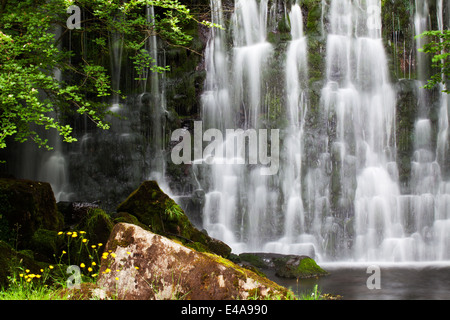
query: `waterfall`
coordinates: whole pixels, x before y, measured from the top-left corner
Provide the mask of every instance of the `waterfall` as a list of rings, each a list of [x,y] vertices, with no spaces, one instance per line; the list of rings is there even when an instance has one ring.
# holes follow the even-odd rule
[[[254,0],[210,0],[211,21],[225,28],[211,28],[204,55],[205,79],[199,102],[199,120],[189,129],[190,119],[177,117],[170,103],[173,95],[183,96],[182,87],[170,87],[176,80],[145,67],[141,76],[146,79],[125,90],[123,86],[132,72],[125,70],[123,40],[120,34],[109,30],[109,54],[113,89],[133,92],[125,102],[117,94],[109,101],[110,109],[125,119],[111,118],[112,128],[105,132],[86,126],[76,132],[80,141],[65,153],[60,142],[52,143],[56,151],[30,159],[31,150],[25,149],[26,158],[22,176],[50,181],[58,201],[68,199],[68,172],[72,173],[70,188],[81,199],[90,201],[103,196],[113,208],[119,199],[129,194],[144,179],[157,180],[165,192],[171,194],[166,175],[166,126],[172,128],[179,119],[185,130],[194,129],[194,148],[192,165],[176,171],[169,165],[175,183],[185,183],[173,197],[187,205],[199,199],[192,211],[209,235],[230,244],[234,253],[255,252],[308,255],[320,261],[404,262],[450,260],[450,144],[450,98],[442,92],[447,86],[443,84],[434,91],[422,89],[433,70],[428,56],[418,51],[427,41],[417,38],[410,57],[409,79],[403,82],[412,84],[418,108],[411,124],[400,127],[415,138],[397,160],[397,131],[399,99],[391,78],[391,66],[397,67],[399,56],[388,57],[383,39],[382,22],[392,14],[382,12],[382,0],[322,0],[318,1]],[[441,31],[450,26],[450,2],[443,0],[415,0],[413,16],[415,36],[437,25]],[[261,170],[267,163],[252,163],[252,153],[267,161],[269,154],[261,147],[275,144],[274,137],[260,132],[274,127],[280,131],[281,154],[278,173],[271,176],[262,175]],[[144,48],[159,66],[166,64],[164,47],[155,34],[148,34]],[[150,31],[154,23],[155,9],[147,5],[144,14]],[[394,47],[404,41],[404,52],[407,46],[393,20]],[[408,164],[411,168],[408,185],[401,185]],[[205,142],[214,147],[214,153],[206,154]],[[171,51],[166,59],[177,59]],[[258,142],[258,147],[247,146],[251,142]],[[212,133],[220,131],[222,140]],[[223,10],[232,4],[234,10]],[[410,158],[403,162],[411,148]],[[63,76],[55,70],[55,78]]]
[[[116,92],[120,90],[121,86],[122,63],[123,49],[123,35],[116,31],[109,31],[109,42],[108,40],[110,56],[111,74],[111,88]],[[113,100],[111,105],[110,110],[114,112],[120,112],[120,95],[117,93],[113,93]],[[115,20],[120,19],[120,17],[116,17]]]
[[[56,201],[62,201],[69,200],[70,196],[69,189],[69,182],[67,168],[67,161],[62,148],[62,142],[58,133],[53,131],[49,140],[53,147],[53,150],[44,154],[43,162],[39,171],[38,178],[41,181],[45,181],[50,183],[55,196]],[[55,42],[58,41],[62,34],[62,30],[61,26],[55,26]],[[54,79],[59,82],[62,80],[62,75],[61,70],[57,69],[53,72]],[[61,43],[58,43],[58,48],[61,49]]]
[[[286,130],[285,143],[286,157],[281,174],[280,191],[284,196],[282,207],[286,210],[283,228],[283,237],[277,240],[264,245],[263,251],[290,254],[303,254],[312,255],[319,254],[317,241],[313,235],[309,234],[310,230],[306,226],[306,219],[302,193],[302,183],[303,139],[306,114],[308,110],[308,101],[306,92],[308,75],[307,54],[307,40],[303,31],[303,16],[299,4],[294,4],[288,14],[292,39],[289,44],[287,51],[285,70],[286,96],[286,112],[285,116],[288,120],[288,126]]]
[[[152,71],[148,67],[145,73],[150,79],[150,98],[145,91],[147,86],[147,81],[144,81],[144,93],[139,96],[141,108],[147,109],[144,111],[151,114],[151,142],[148,147],[151,149],[147,152],[150,156],[150,170],[149,179],[158,181],[159,185],[167,192],[169,192],[165,179],[165,161],[164,157],[165,139],[165,119],[167,113],[165,88],[164,73],[160,74]],[[164,55],[160,56],[158,41],[156,33],[149,36],[146,45],[146,50],[155,61],[154,64],[160,66],[165,64]],[[154,24],[155,14],[153,6],[147,6],[146,11],[147,23],[151,26]],[[151,101],[146,101],[147,98]]]
[[[441,105],[439,113],[439,127],[437,143],[437,162],[444,166],[446,159],[450,156],[449,151],[449,119],[450,101],[448,98],[448,94],[443,93],[441,96]],[[444,12],[445,9],[444,4],[444,0],[437,0],[437,8],[438,13],[437,17],[439,30],[443,31],[446,28],[450,27],[450,13],[447,13],[448,15],[447,23],[445,23],[445,19]],[[445,90],[448,87],[445,85],[441,85],[441,91]],[[450,4],[447,2],[447,11],[450,11]]]
[[[450,205],[449,183],[444,180],[441,168],[446,162],[445,157],[448,142],[448,102],[446,94],[441,94],[437,137],[433,136],[433,125],[430,110],[431,92],[422,88],[431,74],[430,63],[426,55],[417,51],[418,73],[418,79],[416,83],[419,108],[414,133],[414,152],[411,165],[411,180],[410,184],[411,194],[400,196],[400,206],[404,223],[405,231],[409,236],[405,238],[407,242],[401,250],[397,244],[397,249],[404,254],[396,256],[396,260],[416,261],[437,260],[446,260],[450,258],[445,248],[450,244],[450,239],[449,235],[450,229],[449,211]],[[416,11],[414,19],[416,36],[431,28],[430,4],[429,0],[416,0]],[[437,0],[437,20],[440,29],[444,28],[443,1]],[[417,39],[417,48],[421,48],[426,43],[424,39]],[[441,90],[445,89],[441,85]]]
[[[259,117],[262,113],[262,81],[261,76],[264,64],[272,50],[272,46],[266,41],[267,31],[267,22],[268,0],[263,0],[258,3],[253,0],[237,0],[235,4],[235,11],[232,19],[233,41],[233,70],[234,96],[233,105],[241,107],[244,119],[244,128],[257,128],[259,125]]]
[[[20,176],[50,183],[55,197],[56,201],[65,201],[70,199],[72,195],[70,191],[69,176],[67,168],[68,159],[63,149],[63,145],[59,133],[53,129],[44,132],[41,128],[37,128],[38,132],[48,140],[48,144],[53,148],[51,151],[43,150],[36,150],[36,146],[27,142],[22,150],[22,166],[20,169]],[[62,49],[60,38],[62,34],[62,27],[56,24],[53,29],[55,44],[58,40],[57,48]],[[62,74],[60,69],[54,69],[52,77],[59,82],[63,79]],[[52,117],[58,119],[59,115],[52,111]]]
[[[268,18],[268,0],[237,0],[231,20],[232,41],[233,47],[230,53],[225,46],[227,33],[219,30],[213,31],[206,51],[207,77],[205,84],[205,91],[202,97],[202,115],[205,126],[221,130],[240,129],[237,139],[250,139],[250,130],[260,128],[262,116],[264,112],[264,88],[262,70],[272,52],[272,46],[266,41]],[[201,181],[202,187],[206,189],[203,223],[209,234],[230,244],[235,252],[259,249],[264,239],[261,235],[262,226],[266,225],[272,214],[271,204],[276,202],[276,193],[268,187],[269,178],[260,175],[260,169],[252,169],[236,163],[246,160],[234,159],[236,155],[226,152],[226,161],[216,160],[226,164],[218,164],[206,169],[208,173],[201,174],[207,181]],[[213,21],[223,25],[222,1],[211,1]],[[228,136],[221,147],[221,153],[225,155],[225,149],[234,148],[235,136]],[[202,171],[201,165],[194,170]],[[197,162],[203,160],[196,158]]]
[[[330,119],[327,124],[336,131],[335,136],[325,148],[334,165],[331,184],[333,197],[330,201],[336,213],[328,218],[334,227],[328,236],[332,249],[328,255],[343,255],[346,251],[350,251],[350,256],[359,259],[368,260],[384,258],[383,243],[388,239],[401,239],[403,235],[398,223],[399,215],[397,202],[400,194],[397,179],[396,152],[394,144],[396,104],[395,93],[389,81],[387,60],[381,36],[381,16],[370,8],[381,8],[380,1],[370,1],[359,6],[353,1],[333,1],[330,10],[331,29],[328,34],[327,55],[327,82],[322,93],[322,105],[325,119]],[[338,223],[354,219],[354,242],[351,251],[347,246],[350,239],[348,235],[336,233]],[[354,209],[354,218],[350,215]]]
[[[232,113],[230,109],[232,105],[230,95],[228,69],[228,55],[225,40],[225,31],[218,29],[212,29],[210,40],[205,51],[206,68],[207,74],[203,93],[201,97],[201,104],[203,108],[202,112],[202,116],[204,123],[211,127],[216,128],[225,129],[221,126],[231,127],[232,123],[231,114]],[[222,10],[222,0],[215,1],[211,1],[212,22],[224,26],[225,22]]]

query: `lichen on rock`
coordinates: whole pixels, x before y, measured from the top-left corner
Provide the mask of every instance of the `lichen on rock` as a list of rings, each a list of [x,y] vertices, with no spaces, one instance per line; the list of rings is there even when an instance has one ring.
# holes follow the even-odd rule
[[[167,299],[220,300],[258,298],[263,299],[270,296],[287,297],[290,291],[265,278],[237,265],[230,261],[214,254],[197,252],[179,243],[131,224],[119,223],[114,227],[105,249],[111,252],[102,262],[98,284],[102,289],[119,299],[132,300]]]

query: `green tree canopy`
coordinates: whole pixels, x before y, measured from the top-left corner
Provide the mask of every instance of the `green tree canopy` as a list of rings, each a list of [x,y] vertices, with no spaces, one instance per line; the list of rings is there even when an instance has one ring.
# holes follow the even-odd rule
[[[72,133],[72,127],[64,123],[62,116],[69,114],[79,114],[88,116],[99,128],[108,129],[109,125],[105,120],[109,106],[106,98],[114,93],[109,72],[106,66],[110,63],[102,60],[111,53],[108,41],[111,34],[116,33],[123,41],[123,49],[133,62],[137,71],[147,67],[155,72],[165,71],[165,67],[155,66],[153,57],[145,50],[146,39],[155,34],[171,45],[188,46],[192,38],[183,32],[183,26],[187,23],[194,22],[212,26],[207,22],[197,20],[186,6],[181,4],[176,0],[138,0],[122,1],[114,0],[1,0],[0,5],[0,148],[7,148],[7,137],[13,137],[16,141],[23,142],[31,139],[40,147],[51,149],[47,140],[39,136],[35,127],[42,127],[46,129],[56,129],[64,141],[71,142],[76,141]],[[69,30],[66,22],[70,15],[66,10],[71,4],[82,8],[83,16],[80,29]],[[147,6],[154,6],[158,12],[153,19],[147,19],[145,12]],[[69,31],[72,42],[71,48],[60,44]],[[65,77],[57,77],[55,72],[60,72]]]
[[[432,67],[436,68],[437,72],[431,76],[431,78],[425,86],[425,88],[430,89],[434,88],[440,84],[445,84],[450,78],[450,30],[446,30],[440,31],[432,30],[434,31],[426,31],[418,37],[426,37],[431,40],[421,48],[419,50],[422,52],[432,55]],[[449,88],[445,88],[443,91],[450,94]]]

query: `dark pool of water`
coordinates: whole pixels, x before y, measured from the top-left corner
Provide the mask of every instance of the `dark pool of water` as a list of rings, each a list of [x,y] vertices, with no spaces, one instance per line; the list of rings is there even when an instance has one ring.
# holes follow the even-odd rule
[[[290,288],[298,294],[311,292],[317,283],[320,292],[329,294],[342,296],[344,300],[450,300],[450,263],[430,263],[428,264],[378,264],[379,268],[379,279],[380,289],[369,289],[367,283],[369,278],[376,273],[367,273],[369,264],[365,265],[361,264],[322,264],[321,266],[331,274],[318,279],[294,280],[288,280],[276,277],[274,274],[267,274],[269,278],[284,286]],[[376,280],[372,277],[369,281],[370,284],[376,284]]]

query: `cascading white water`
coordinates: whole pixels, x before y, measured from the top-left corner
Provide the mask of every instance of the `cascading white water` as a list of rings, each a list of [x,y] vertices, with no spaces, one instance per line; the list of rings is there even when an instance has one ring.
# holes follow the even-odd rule
[[[448,98],[448,94],[443,93],[441,96],[441,105],[439,113],[439,128],[437,140],[437,160],[439,164],[444,164],[448,156],[450,156],[449,151],[449,121],[450,99]],[[442,32],[446,28],[450,27],[450,3],[447,1],[447,9],[444,5],[444,0],[437,0],[437,13],[438,27]],[[441,91],[444,91],[448,86],[443,84],[441,86]],[[445,8],[447,12],[447,23],[445,22],[445,18],[444,14]]]
[[[225,45],[226,33],[219,30],[213,33],[207,49],[207,71],[206,90],[202,97],[202,114],[204,121],[204,129],[214,128],[221,130],[242,128],[242,135],[247,135],[247,129],[258,129],[260,125],[263,103],[263,87],[262,72],[264,64],[272,52],[272,46],[266,41],[268,10],[268,0],[237,0],[231,22],[233,41],[233,49],[229,57]],[[209,170],[204,210],[203,225],[211,235],[228,243],[235,252],[258,249],[261,245],[261,226],[266,224],[271,215],[271,203],[276,203],[276,193],[269,189],[267,177],[261,176],[258,169],[253,170],[238,164],[231,164],[235,155],[227,154],[226,164],[213,165]],[[213,22],[223,25],[222,6],[221,1],[211,1]],[[224,155],[227,148],[236,139],[232,136],[227,138],[221,147]],[[196,159],[197,162],[204,159]]]
[[[318,157],[305,168],[305,119],[309,111],[308,91],[307,40],[303,32],[302,10],[298,3],[285,6],[292,38],[288,45],[285,57],[285,89],[284,108],[287,124],[283,131],[283,152],[279,174],[274,178],[262,177],[247,167],[231,165],[212,166],[208,172],[197,169],[199,186],[207,189],[204,211],[204,226],[212,236],[223,240],[232,246],[234,252],[253,251],[313,255],[317,260],[384,261],[417,261],[450,259],[446,249],[450,243],[450,183],[444,180],[439,164],[445,164],[449,148],[449,98],[442,94],[437,141],[426,106],[430,98],[428,91],[418,90],[419,112],[414,131],[415,141],[409,194],[401,194],[396,154],[396,94],[389,76],[389,64],[382,37],[381,0],[360,1],[342,0],[322,3],[322,22],[327,9],[329,25],[322,23],[322,30],[327,40],[325,84],[321,92],[319,126],[324,125],[313,139]],[[276,15],[277,3],[268,8],[267,1],[237,1],[232,18],[232,50],[226,51],[227,35],[224,31],[214,32],[207,49],[207,78],[202,98],[204,123],[211,127],[223,129],[241,124],[246,128],[258,127],[264,113],[263,66],[273,49],[266,39],[267,26],[277,25],[265,20]],[[427,0],[417,0],[414,20],[417,34],[424,32],[430,20]],[[426,56],[418,54],[417,58],[418,88],[422,86],[429,75]],[[224,24],[220,1],[211,1],[214,22]],[[441,30],[446,26],[443,0],[437,0],[438,23]],[[424,46],[422,40],[417,40],[417,48]]]
[[[436,149],[433,150],[432,124],[430,119],[419,119],[416,124],[416,130],[421,132],[417,132],[416,139],[416,153],[420,159],[414,159],[413,165],[413,174],[416,179],[417,188],[414,197],[417,203],[421,205],[419,213],[419,218],[423,217],[423,227],[426,231],[427,250],[428,254],[425,258],[437,260],[446,260],[450,259],[450,255],[448,248],[450,241],[450,181],[446,181],[441,169],[445,165],[448,160],[448,133],[449,121],[448,114],[450,107],[447,93],[441,93],[437,136],[436,139]],[[437,14],[437,21],[439,30],[443,30],[450,25],[450,17],[446,20],[444,14],[450,7],[445,8],[443,0],[436,0]],[[428,8],[430,4],[428,0],[418,1],[417,5],[419,5],[416,15],[417,19],[416,22],[425,20],[423,13],[419,8]],[[429,28],[428,24],[423,23],[420,25],[416,25],[416,32],[422,32],[428,29],[419,29],[422,28]],[[443,84],[438,87],[442,92],[447,86]],[[427,107],[426,101],[423,101],[422,109]],[[424,125],[426,132],[423,132]]]
[[[335,194],[334,203],[339,216],[328,216],[331,225],[347,219],[352,219],[351,211],[354,204],[354,243],[348,258],[368,260],[385,258],[384,242],[388,239],[402,239],[402,231],[398,224],[399,212],[397,203],[400,193],[397,181],[397,168],[395,162],[395,145],[393,141],[395,129],[395,110],[396,104],[395,93],[389,81],[386,56],[381,36],[381,17],[373,8],[381,8],[380,1],[370,1],[363,3],[351,1],[333,1],[330,10],[331,28],[328,35],[327,54],[327,83],[322,92],[323,110],[325,117],[332,120],[328,125],[335,126],[336,136],[328,149],[334,165],[334,174],[339,182],[330,182]],[[341,240],[335,236],[333,246],[336,247]]]
[[[305,254],[314,256],[318,251],[318,244],[314,236],[310,235],[306,223],[305,211],[302,194],[302,181],[303,141],[305,118],[308,108],[306,93],[308,75],[307,54],[307,41],[303,31],[303,15],[299,4],[293,4],[288,15],[292,38],[287,51],[285,71],[286,79],[286,117],[289,122],[284,142],[286,153],[282,171],[280,175],[280,190],[284,197],[283,207],[285,211],[283,237],[276,241],[270,242],[264,245],[263,251],[290,254]]]
[[[111,31],[113,32],[109,32],[109,43],[110,60],[111,68],[111,86],[114,91],[118,92],[120,88],[122,66],[123,46],[124,42],[123,35],[116,31]],[[111,105],[110,110],[114,112],[120,112],[120,95],[116,93],[113,93],[113,100]]]
[[[151,156],[150,163],[150,170],[149,179],[157,181],[162,189],[169,193],[169,189],[165,180],[165,161],[164,157],[165,137],[165,117],[167,112],[166,105],[166,98],[164,80],[164,73],[152,72],[149,67],[145,72],[147,78],[150,78],[150,94],[149,101],[145,102],[146,91],[147,87],[147,81],[144,81],[143,89],[144,93],[139,96],[141,106],[145,111],[151,115],[151,144],[149,152]],[[164,65],[166,61],[161,61],[159,52],[158,39],[156,33],[148,37],[146,45],[146,49],[149,54],[154,60],[154,65],[159,66]],[[153,6],[148,5],[146,8],[147,23],[153,27],[155,20],[155,11]]]
[[[44,152],[42,163],[39,169],[37,179],[41,181],[45,181],[50,183],[55,196],[56,201],[66,201],[70,199],[71,195],[69,191],[69,182],[67,166],[67,161],[62,149],[62,142],[59,135],[56,131],[50,131],[49,141],[53,148],[52,152]],[[62,33],[62,26],[55,26],[55,41],[59,41]],[[62,75],[61,70],[55,69],[53,72],[54,79],[59,82],[62,80]],[[61,49],[61,43],[59,43],[57,48]]]
[[[225,30],[215,29],[211,30],[211,37],[205,52],[206,70],[207,72],[204,91],[201,97],[202,111],[203,122],[210,127],[221,129],[232,126],[231,111],[231,102],[229,85],[228,64],[228,55],[225,40]],[[223,16],[221,0],[216,1],[212,0],[210,5],[212,14],[212,22],[222,26],[224,26],[225,21]]]
[[[245,128],[258,128],[260,122],[259,117],[262,112],[262,80],[261,75],[262,71],[262,67],[272,51],[272,47],[270,43],[266,41],[267,29],[268,0],[263,0],[258,3],[253,0],[248,1],[242,0],[237,0],[235,4],[235,11],[232,19],[233,39],[233,68],[234,96],[232,103],[238,108],[242,108],[245,117],[244,122]]]

